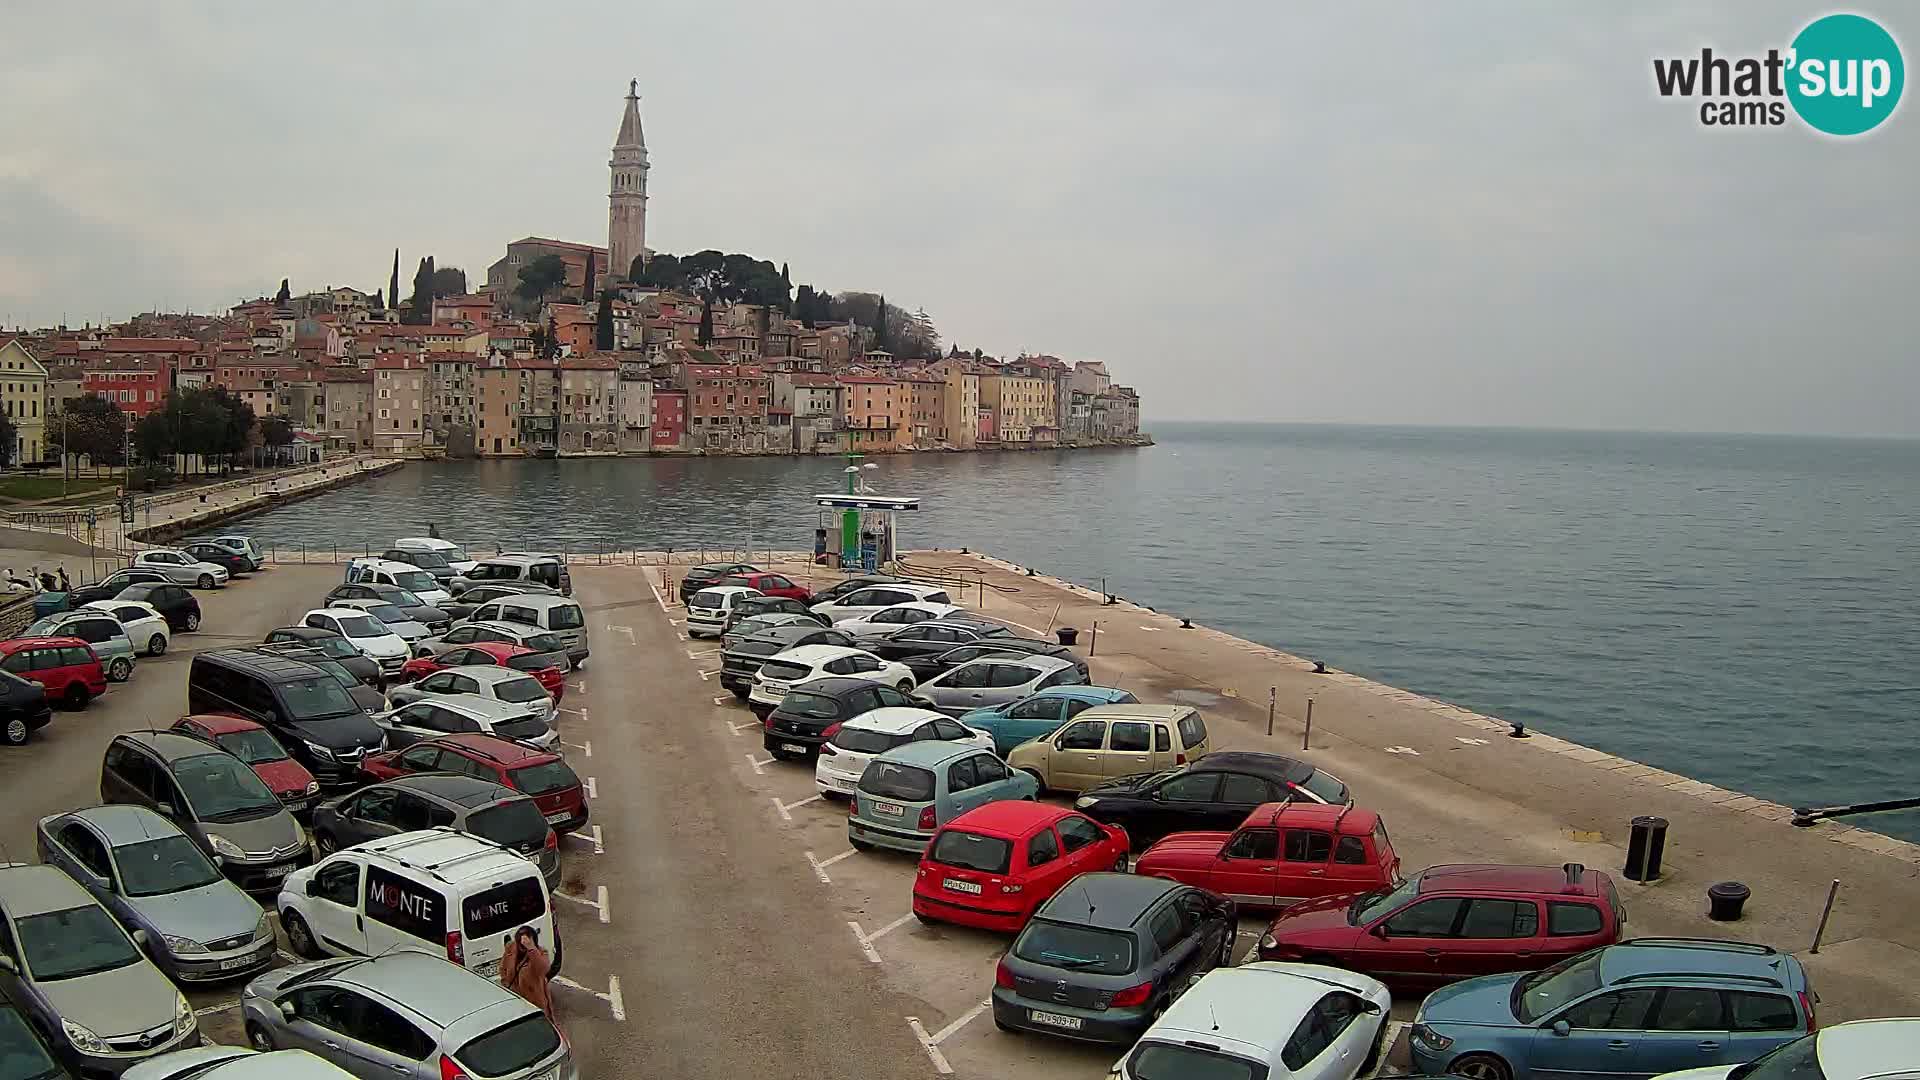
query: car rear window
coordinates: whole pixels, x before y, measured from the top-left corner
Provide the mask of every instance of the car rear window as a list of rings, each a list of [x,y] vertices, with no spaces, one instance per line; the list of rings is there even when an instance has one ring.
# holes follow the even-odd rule
[[[876,760],[868,764],[858,785],[861,792],[875,796],[911,802],[922,802],[932,800],[935,790],[935,774],[927,769],[892,762]]]
[[[524,636],[522,640],[523,646],[539,652],[562,652],[566,651],[566,645],[554,634],[547,632],[541,632]]]
[[[445,898],[437,892],[376,866],[368,866],[365,877],[365,905],[367,917],[420,939],[439,944],[443,942],[446,929]]]
[[[897,735],[851,726],[843,726],[830,741],[836,748],[856,753],[879,754],[910,740],[910,736]]]
[[[546,914],[546,899],[541,887],[538,873],[529,867],[530,873],[526,876],[468,896],[462,903],[463,921],[469,940],[505,934],[514,929],[532,922]]]
[[[1197,715],[1190,714],[1181,718],[1178,723],[1183,749],[1191,749],[1205,741],[1206,737],[1205,727]]]
[[[514,670],[532,672],[560,666],[558,657],[544,653],[527,653],[510,657],[504,666]]]
[[[509,847],[519,848],[531,843],[544,843],[548,830],[547,822],[531,799],[522,798],[507,801],[470,813],[466,820],[466,831]]]
[[[502,1076],[528,1068],[550,1056],[560,1048],[560,1035],[542,1013],[534,1012],[474,1039],[455,1051],[455,1059],[470,1071],[481,1076]]]
[[[790,681],[808,678],[812,673],[812,669],[806,665],[788,661],[770,660],[761,665],[760,674],[769,679],[784,681]]]
[[[579,786],[580,781],[571,768],[563,761],[557,759],[549,761],[531,764],[510,771],[516,789],[529,795],[540,795]]]
[[[1009,870],[1012,845],[1007,840],[949,828],[941,832],[936,838],[929,852],[929,859],[938,863],[993,874],[1004,874]]]
[[[1298,784],[1327,804],[1344,805],[1348,800],[1348,790],[1345,784],[1329,774],[1316,770]]]
[[[1142,1041],[1138,1044],[1127,1062],[1127,1074],[1135,1080],[1266,1080],[1270,1072],[1266,1065],[1246,1059],[1227,1055],[1212,1049],[1166,1043]]]
[[[717,608],[724,607],[726,594],[713,590],[702,590],[694,595],[688,605],[707,608]]]
[[[790,692],[783,698],[778,708],[782,714],[818,719],[831,719],[838,715],[837,701],[829,697],[805,692]]]
[[[1131,936],[1118,932],[1034,918],[1021,933],[1012,949],[1014,956],[1033,963],[1096,974],[1117,975],[1131,972],[1135,965],[1134,941]]]
[[[557,605],[548,609],[548,627],[553,630],[561,630],[578,629],[584,625],[582,611],[577,605],[568,605]]]
[[[494,688],[494,693],[500,700],[511,703],[523,703],[549,700],[549,694],[536,678],[527,677],[499,681]]]

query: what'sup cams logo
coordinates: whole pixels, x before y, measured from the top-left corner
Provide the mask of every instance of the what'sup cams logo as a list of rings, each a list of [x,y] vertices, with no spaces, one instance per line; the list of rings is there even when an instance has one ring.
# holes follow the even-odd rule
[[[1805,125],[1830,136],[1855,136],[1874,130],[1896,110],[1904,85],[1904,63],[1899,45],[1890,33],[1874,20],[1855,14],[1831,14],[1811,22],[1799,31],[1786,50],[1769,49],[1763,57],[1726,57],[1704,47],[1698,56],[1653,59],[1654,86],[1663,98],[1697,99],[1700,124],[1712,127],[1780,126],[1787,123],[1788,107]]]

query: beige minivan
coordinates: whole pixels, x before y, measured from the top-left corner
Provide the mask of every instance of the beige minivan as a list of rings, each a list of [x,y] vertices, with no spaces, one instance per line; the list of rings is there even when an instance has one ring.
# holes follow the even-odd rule
[[[1078,792],[1118,777],[1173,768],[1199,759],[1210,751],[1210,737],[1199,711],[1189,705],[1137,704],[1102,705],[1084,710],[1050,736],[1017,746],[1006,756],[1010,766],[1034,775],[1044,790]]]

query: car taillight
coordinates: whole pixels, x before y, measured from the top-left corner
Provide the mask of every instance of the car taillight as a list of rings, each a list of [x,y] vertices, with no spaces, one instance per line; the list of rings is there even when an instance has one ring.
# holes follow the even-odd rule
[[[1186,758],[1183,752],[1176,755],[1176,765],[1182,765],[1186,764]]]
[[[544,845],[545,848],[552,849],[558,847],[558,842],[557,833],[550,828],[547,833]]]
[[[930,805],[921,811],[918,821],[918,828],[922,830],[930,830],[938,826],[934,808]]]
[[[1015,989],[1015,978],[1003,959],[997,966],[995,977],[997,987],[1008,989]]]
[[[763,729],[769,732],[773,730],[774,722],[773,716],[770,712],[763,720]]]
[[[1153,983],[1149,981],[1114,993],[1109,1002],[1109,1007],[1137,1007],[1145,1004],[1149,998],[1153,989]]]
[[[1798,995],[1799,1000],[1805,1014],[1807,1022],[1807,1028],[1809,1032],[1817,1030],[1817,1024],[1815,1008],[1812,1000],[1807,992],[1803,990]]]
[[[857,795],[849,796],[849,812],[850,816],[857,816],[859,813],[859,804]]]
[[[446,934],[445,942],[447,959],[452,962],[464,966],[464,947],[461,933],[457,931],[451,931]]]
[[[469,1080],[468,1076],[448,1055],[442,1054],[439,1059],[439,1072],[440,1080]]]
[[[829,725],[822,733],[822,738],[829,740],[833,738],[842,727],[841,722],[836,722]]]

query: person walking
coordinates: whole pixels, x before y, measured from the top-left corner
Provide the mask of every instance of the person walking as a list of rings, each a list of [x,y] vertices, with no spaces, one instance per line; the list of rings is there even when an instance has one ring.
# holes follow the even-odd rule
[[[547,952],[539,945],[537,929],[524,925],[507,939],[500,969],[500,981],[503,986],[540,1008],[550,1021],[557,1023],[549,987],[551,962]]]

